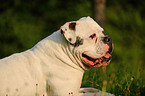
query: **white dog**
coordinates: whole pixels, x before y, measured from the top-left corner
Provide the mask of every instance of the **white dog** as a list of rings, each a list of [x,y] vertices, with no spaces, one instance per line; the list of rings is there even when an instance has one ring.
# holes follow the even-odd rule
[[[95,67],[105,66],[109,64],[111,58],[112,48],[112,42],[110,37],[106,36],[102,33],[103,29],[90,17],[84,17],[77,21],[68,22],[62,26],[59,30],[38,43],[31,49],[21,53],[14,54],[10,56],[0,60],[0,96],[68,96],[72,94],[75,96],[79,96],[79,91],[81,84],[84,71],[89,69]]]

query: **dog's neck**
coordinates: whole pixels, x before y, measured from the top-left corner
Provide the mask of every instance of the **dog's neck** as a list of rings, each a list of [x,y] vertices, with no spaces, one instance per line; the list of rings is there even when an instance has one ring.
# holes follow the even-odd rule
[[[51,35],[42,40],[43,42],[40,41],[34,48],[36,47],[38,48],[39,46],[39,52],[45,54],[46,58],[47,56],[53,60],[55,60],[59,63],[57,64],[61,63],[65,63],[64,64],[69,66],[73,68],[74,69],[78,70],[82,72],[84,72],[84,69],[82,68],[81,67],[82,62],[81,62],[80,58],[77,57],[80,57],[75,55],[79,55],[74,52],[73,51],[73,46],[72,46],[66,41],[64,37],[60,32],[60,30],[56,31],[58,32],[55,32]]]
[[[40,41],[32,50],[35,52],[33,53],[38,52],[36,53],[41,55],[39,55],[40,57],[38,58],[42,58],[42,69],[45,75],[46,80],[48,79],[47,83],[50,89],[48,89],[52,92],[47,92],[52,94],[50,95],[57,95],[62,96],[59,94],[54,94],[56,93],[60,93],[64,96],[69,95],[69,93],[73,93],[74,96],[77,96],[77,92],[79,89],[81,85],[83,75],[84,71],[80,66],[79,62],[80,63],[81,63],[77,57],[75,56],[74,55],[69,46],[67,42],[63,36],[59,31],[57,31],[48,37],[43,40],[43,42]],[[51,89],[55,89],[56,90],[51,90]],[[36,50],[39,49],[39,51]],[[51,64],[48,63],[51,62]],[[64,90],[64,94],[63,92]],[[46,60],[43,60],[44,59]]]

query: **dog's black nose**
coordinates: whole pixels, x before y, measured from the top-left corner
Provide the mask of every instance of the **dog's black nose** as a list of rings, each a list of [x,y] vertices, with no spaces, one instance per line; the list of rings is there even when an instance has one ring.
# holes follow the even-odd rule
[[[107,36],[105,36],[104,38],[103,36],[103,41],[105,44],[109,44],[112,43],[111,37]]]
[[[111,54],[113,49],[113,46],[111,38],[112,37],[106,36],[104,37],[102,38],[104,39],[102,39],[104,43],[108,45],[109,47],[108,53]]]

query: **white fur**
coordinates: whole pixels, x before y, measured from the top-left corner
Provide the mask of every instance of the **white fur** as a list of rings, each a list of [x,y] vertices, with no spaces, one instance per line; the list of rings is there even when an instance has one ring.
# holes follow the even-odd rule
[[[47,96],[67,96],[71,91],[76,96],[80,87],[83,74],[84,70],[79,67],[79,65],[75,59],[72,54],[70,54],[68,46],[65,40],[58,30],[50,36],[43,40],[39,42],[36,46],[31,49],[21,53],[18,53],[3,59],[0,62],[0,96],[6,96],[6,94],[9,96],[35,96],[36,93],[37,95],[38,96],[42,96],[47,93],[50,94]]]
[[[80,46],[76,48],[68,43],[64,37],[60,32],[60,30],[59,30],[38,43],[33,48],[21,53],[17,53],[5,58],[0,60],[0,96],[54,96],[68,96],[72,95],[75,96],[79,96],[79,89],[81,85],[82,78],[84,71],[85,68],[81,60],[80,55],[81,53],[85,51],[89,54],[95,57],[99,57],[106,53],[107,49],[108,49],[107,45],[103,44],[99,38],[97,42],[98,43],[96,43],[88,38],[92,33],[96,33],[100,38],[105,35],[102,33],[103,29],[89,17],[85,17],[87,18],[80,19],[78,22],[77,20],[78,24],[76,27],[77,32],[75,36],[79,36],[84,39],[83,45],[80,45]],[[99,52],[103,52],[103,54],[96,53]]]

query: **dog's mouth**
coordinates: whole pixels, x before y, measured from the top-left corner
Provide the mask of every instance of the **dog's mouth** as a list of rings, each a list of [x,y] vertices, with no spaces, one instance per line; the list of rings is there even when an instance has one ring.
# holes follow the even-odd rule
[[[103,56],[99,58],[94,58],[90,56],[86,55],[88,54],[82,53],[82,59],[85,65],[89,67],[98,67],[102,66],[107,65],[110,63],[111,59],[111,54],[109,52],[107,53]]]

